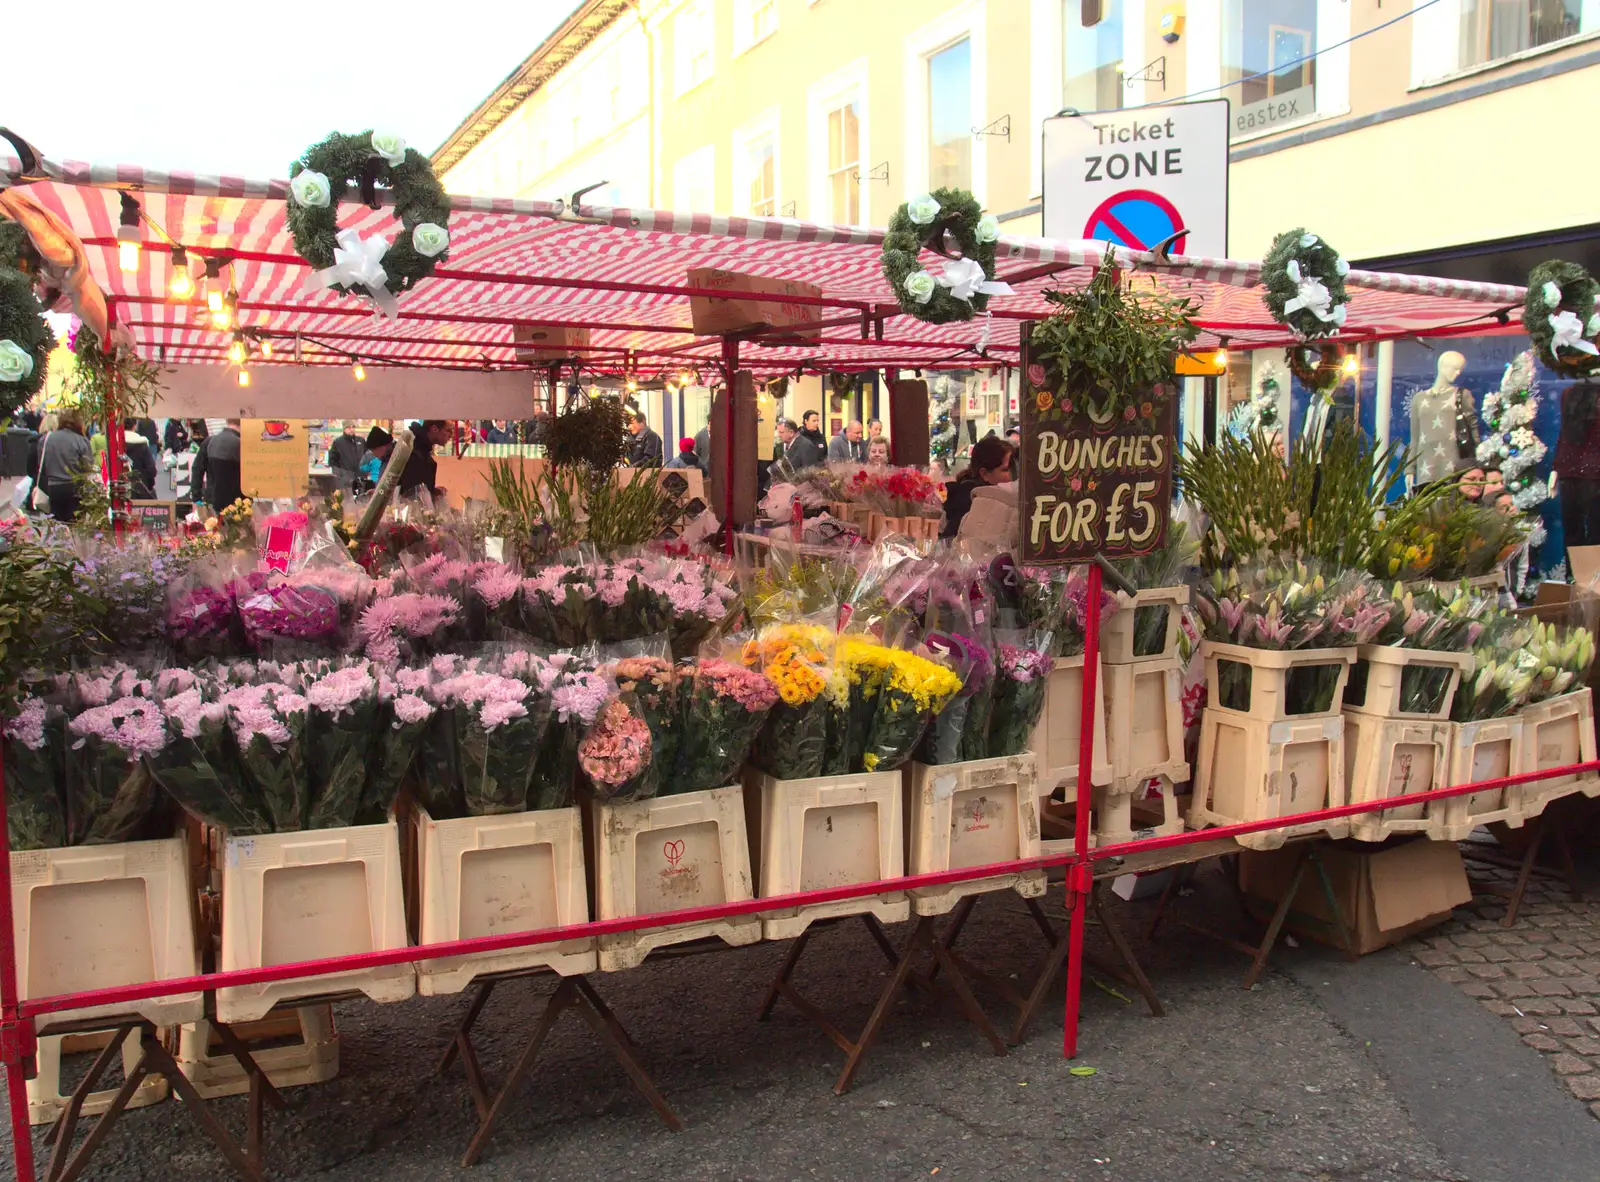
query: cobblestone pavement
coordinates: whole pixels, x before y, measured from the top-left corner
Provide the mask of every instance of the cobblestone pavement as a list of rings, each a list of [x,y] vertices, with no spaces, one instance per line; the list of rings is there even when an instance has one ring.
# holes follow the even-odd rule
[[[1575,901],[1564,878],[1551,875],[1534,875],[1513,928],[1503,926],[1508,904],[1503,894],[1477,889],[1472,904],[1457,909],[1454,920],[1406,946],[1416,961],[1508,1022],[1526,1045],[1540,1052],[1571,1094],[1600,1119],[1600,888],[1596,865],[1579,859],[1578,879],[1583,898]],[[1509,868],[1480,864],[1469,858],[1467,868],[1476,888],[1489,884],[1501,892],[1510,890],[1516,875]]]

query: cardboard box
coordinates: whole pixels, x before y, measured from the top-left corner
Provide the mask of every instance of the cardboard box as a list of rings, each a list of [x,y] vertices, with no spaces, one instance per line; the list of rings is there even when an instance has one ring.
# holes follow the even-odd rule
[[[534,325],[513,325],[513,338],[516,359],[523,361],[550,361],[584,357],[590,345],[590,331],[588,327]]]
[[[1472,897],[1459,849],[1454,843],[1414,838],[1376,849],[1365,843],[1346,841],[1320,843],[1318,849],[1329,876],[1347,928],[1353,933],[1356,954],[1365,954],[1393,944],[1447,920],[1455,906],[1469,903]],[[1294,845],[1269,852],[1245,851],[1241,857],[1241,884],[1253,915],[1268,918],[1287,889],[1303,848]],[[1309,865],[1284,926],[1296,935],[1338,947],[1338,933],[1314,867]]]
[[[771,300],[728,299],[711,296],[690,296],[691,325],[698,336],[738,332],[760,327],[789,327],[795,329],[794,335],[815,337],[825,309],[820,305],[791,302],[787,297],[817,298],[823,294],[819,286],[789,280],[761,277],[713,268],[695,268],[688,271],[688,285],[693,289],[727,291],[771,296]]]

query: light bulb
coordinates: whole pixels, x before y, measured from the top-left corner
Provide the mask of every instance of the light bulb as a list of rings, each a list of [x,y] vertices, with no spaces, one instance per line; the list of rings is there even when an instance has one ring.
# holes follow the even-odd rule
[[[626,388],[630,393],[638,391],[637,382],[630,378],[626,383]]]
[[[273,347],[270,339],[263,338],[260,342],[260,346],[261,354],[264,359],[271,359],[273,355]]]
[[[686,370],[681,372],[679,376],[681,384],[686,386],[692,383],[693,374],[689,371]]]
[[[231,363],[242,366],[247,356],[246,348],[242,339],[235,337],[228,349],[228,357]]]
[[[251,377],[249,369],[241,367],[238,372],[237,377],[238,385],[242,387],[248,387],[251,383]]]
[[[352,365],[352,372],[353,376],[356,381],[364,381],[366,376],[363,365],[358,361]]]
[[[1215,366],[1219,371],[1226,370],[1229,364],[1229,355],[1227,349],[1217,349],[1213,355],[1213,361]]]
[[[1359,355],[1353,352],[1345,356],[1342,367],[1345,374],[1350,375],[1358,374],[1360,367]]]
[[[207,292],[207,305],[210,312],[214,314],[221,312],[223,307],[223,299],[224,293],[219,287],[212,287]]]
[[[136,273],[139,267],[140,245],[136,240],[120,240],[119,245],[119,260],[121,270],[126,273]]]
[[[232,327],[233,321],[231,312],[226,307],[222,307],[212,313],[212,327],[220,331],[225,331]]]
[[[169,292],[175,298],[181,300],[188,300],[194,293],[194,282],[186,271],[180,270],[173,273],[169,286]]]

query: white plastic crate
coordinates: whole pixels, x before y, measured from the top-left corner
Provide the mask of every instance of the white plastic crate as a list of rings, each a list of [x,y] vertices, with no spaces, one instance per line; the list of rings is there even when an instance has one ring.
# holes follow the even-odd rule
[[[1591,688],[1585,686],[1579,690],[1524,707],[1521,712],[1524,733],[1520,760],[1515,772],[1523,773],[1593,761],[1597,757]],[[1579,792],[1590,797],[1600,795],[1600,775],[1591,772],[1562,776],[1521,785],[1519,789],[1525,819],[1537,816],[1551,801]]]
[[[1452,742],[1448,787],[1511,776],[1523,760],[1523,721],[1519,716],[1456,724],[1451,724]],[[1523,826],[1522,788],[1518,786],[1507,789],[1490,789],[1448,798],[1438,838],[1449,841],[1465,840],[1479,826],[1500,821],[1513,828]]]
[[[1462,676],[1472,670],[1474,662],[1471,653],[1457,653],[1374,645],[1358,646],[1356,663],[1346,684],[1343,705],[1344,713],[1396,719],[1447,720]],[[1401,689],[1408,670],[1437,670],[1447,676],[1447,683],[1436,709],[1412,711],[1401,710]]]
[[[68,1106],[72,1093],[62,1094],[60,1079],[62,1058],[67,1040],[74,1036],[46,1035],[38,1038],[36,1056],[37,1076],[26,1081],[29,1120],[32,1125],[52,1124]],[[127,1102],[126,1108],[142,1108],[164,1101],[170,1095],[170,1084],[163,1075],[146,1075]],[[125,1077],[135,1069],[142,1054],[142,1031],[136,1028],[124,1040],[120,1054]],[[82,1116],[98,1116],[106,1111],[119,1090],[120,1085],[89,1093],[81,1109]],[[109,1032],[88,1041],[96,1054],[111,1036]]]
[[[248,1047],[252,1057],[276,1089],[304,1086],[334,1079],[339,1071],[339,1040],[329,1004],[295,1008],[257,1022],[231,1026],[232,1033]],[[214,1039],[210,1022],[203,1021],[181,1027],[176,1063],[204,1100],[248,1094],[249,1078],[241,1064]]]
[[[1451,724],[1444,721],[1392,719],[1351,712],[1345,718],[1346,785],[1351,804],[1440,789],[1448,785],[1452,733]],[[1434,800],[1351,817],[1351,836],[1362,841],[1379,842],[1394,834],[1423,833],[1438,839],[1447,829],[1448,800]]]
[[[1185,824],[1172,776],[1118,778],[1111,785],[1093,788],[1093,846],[1115,845],[1160,836],[1168,836],[1184,831]],[[1158,779],[1161,790],[1160,804],[1163,819],[1157,822],[1133,827],[1135,802],[1151,779]],[[1188,779],[1186,763],[1183,778]]]
[[[595,849],[596,911],[601,920],[748,900],[754,896],[742,788],[735,786],[620,804],[590,803]],[[736,947],[761,940],[760,918],[748,915],[604,935],[599,940],[599,968],[607,972],[636,967],[656,948],[715,936]]]
[[[1105,666],[1106,684],[1104,701],[1113,783],[1134,781],[1136,786],[1151,778],[1164,777],[1177,784],[1189,780],[1190,768],[1184,757],[1184,738],[1181,667],[1175,658]]]
[[[228,971],[408,947],[397,824],[393,821],[372,825],[223,839],[222,968]],[[402,1001],[416,994],[416,978],[411,964],[341,971],[310,978],[220,988],[217,992],[217,1018],[229,1024],[262,1018],[277,1004],[358,991],[377,1003]]]
[[[1039,830],[1034,758],[1024,755],[932,766],[912,762],[904,771],[908,874],[920,874],[1039,857]],[[960,898],[975,894],[1011,889],[1024,897],[1037,897],[1045,891],[1044,871],[1030,871],[910,891],[912,908],[918,915],[941,915],[952,909]]]
[[[1350,666],[1357,657],[1354,648],[1268,650],[1204,640],[1199,653],[1205,662],[1208,694],[1207,710],[1266,722],[1340,716]],[[1298,713],[1288,711],[1289,686],[1291,679],[1316,675],[1314,671],[1325,668],[1332,670],[1326,675],[1334,680],[1324,708]],[[1224,661],[1249,668],[1249,705],[1242,709],[1224,705],[1220,666]]]
[[[21,998],[30,999],[199,974],[200,965],[195,935],[196,892],[191,885],[186,841],[182,835],[162,840],[13,852],[11,858],[14,933]],[[162,1027],[194,1020],[204,1012],[201,992],[52,1014],[49,1021],[61,1023],[134,1013]]]
[[[1117,610],[1105,619],[1101,627],[1101,660],[1107,665],[1128,664],[1152,660],[1176,658],[1182,611],[1191,596],[1188,586],[1177,586],[1144,589],[1131,596],[1124,592],[1117,592]],[[1134,650],[1134,628],[1140,608],[1147,609],[1166,608],[1166,615],[1163,642],[1157,651],[1138,655]]]
[[[1029,747],[1036,760],[1038,792],[1042,802],[1052,796],[1057,788],[1066,786],[1069,797],[1078,782],[1085,656],[1055,657],[1044,706]],[[1113,777],[1107,740],[1104,678],[1097,675],[1093,713],[1094,735],[1090,784],[1109,784]]]
[[[904,865],[902,775],[900,771],[782,780],[747,769],[746,800],[750,831],[760,837],[752,845],[760,898],[901,877]],[[910,917],[910,905],[904,890],[810,905],[769,914],[762,920],[765,939],[787,939],[798,936],[816,919],[869,913],[884,922],[900,922]]]
[[[1229,711],[1217,711],[1208,706],[1204,713],[1189,819],[1192,828],[1251,822],[1344,805],[1345,801],[1344,719],[1340,716],[1267,721]],[[1239,843],[1249,849],[1278,849],[1288,837],[1320,832],[1336,838],[1348,835],[1348,820],[1304,822],[1238,837]]]
[[[580,924],[589,920],[581,815],[577,807],[436,821],[418,806],[411,817],[416,843],[420,944],[427,944]],[[598,964],[593,936],[556,943],[419,962],[417,970],[419,992],[425,996],[461,992],[476,976],[543,966],[567,976],[594,971]]]

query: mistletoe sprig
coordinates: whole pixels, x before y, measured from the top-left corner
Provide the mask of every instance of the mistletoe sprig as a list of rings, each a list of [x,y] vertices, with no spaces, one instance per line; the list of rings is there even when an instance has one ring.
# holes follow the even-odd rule
[[[448,257],[450,203],[427,158],[391,133],[367,131],[354,136],[336,133],[312,147],[292,166],[287,221],[298,254],[318,270],[307,286],[368,295],[388,316],[396,313],[395,297],[433,273],[437,264]],[[392,243],[379,239],[363,239],[355,229],[338,229],[338,207],[353,184],[360,184],[368,201],[375,201],[375,188],[380,185],[392,193],[394,213],[404,230]]]
[[[1262,282],[1265,289],[1264,300],[1274,319],[1291,328],[1303,341],[1335,335],[1345,324],[1349,299],[1343,280],[1351,268],[1331,245],[1300,227],[1278,235],[1262,264]]]
[[[890,219],[881,254],[881,268],[903,311],[926,323],[937,324],[966,321],[985,310],[989,296],[1013,294],[1009,284],[994,281],[999,222],[993,215],[985,215],[971,192],[941,188],[918,196],[901,205]],[[919,257],[923,248],[950,258],[938,277],[924,269]],[[954,241],[959,254],[948,256],[944,242],[947,233]]]
[[[13,222],[0,222],[0,419],[10,418],[29,402],[44,386],[49,355],[56,345],[55,334],[43,316],[43,309],[34,292],[34,280],[27,266],[32,247],[23,228]]]
[[[1535,267],[1529,277],[1523,315],[1523,326],[1544,363],[1558,373],[1568,376],[1581,376],[1600,370],[1600,292],[1590,273],[1580,265],[1552,259]]]

